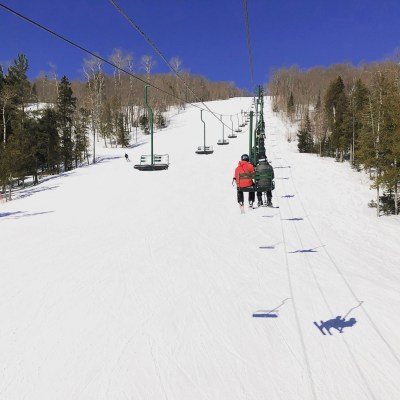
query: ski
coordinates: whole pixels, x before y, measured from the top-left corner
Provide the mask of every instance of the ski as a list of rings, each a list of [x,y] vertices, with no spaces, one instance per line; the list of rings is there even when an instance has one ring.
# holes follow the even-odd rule
[[[239,206],[241,214],[245,214],[245,210],[244,205],[240,205],[239,203]]]
[[[314,324],[320,331],[323,335],[326,335],[322,329],[323,328],[314,321],[313,324],[314,322]]]

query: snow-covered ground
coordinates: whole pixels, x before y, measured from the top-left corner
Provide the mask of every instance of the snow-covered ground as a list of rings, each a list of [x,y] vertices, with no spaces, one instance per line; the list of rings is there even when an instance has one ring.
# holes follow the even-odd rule
[[[248,131],[231,140],[229,146],[215,145],[222,136],[222,124],[209,113],[203,113],[207,131],[207,144],[214,145],[214,155],[195,155],[196,147],[203,144],[203,128],[198,107],[190,107],[173,117],[170,126],[154,135],[155,154],[170,154],[170,167],[167,171],[143,172],[132,169],[142,154],[150,154],[149,136],[127,151],[132,162],[125,162],[125,149],[97,149],[101,162],[50,179],[22,191],[20,199],[0,205],[0,399],[59,400],[162,400],[319,400],[395,400],[400,398],[400,254],[398,217],[376,217],[376,211],[366,205],[374,197],[365,174],[352,172],[348,164],[297,153],[296,144],[286,142],[289,127],[270,111],[270,103],[266,101],[265,115],[267,155],[275,169],[276,185],[273,201],[279,208],[260,208],[240,214],[231,180],[240,155],[248,152]],[[250,108],[250,97],[208,103],[217,114],[233,114]],[[340,316],[354,325],[323,335],[312,322],[328,321]],[[269,317],[256,319],[252,314],[265,312]]]

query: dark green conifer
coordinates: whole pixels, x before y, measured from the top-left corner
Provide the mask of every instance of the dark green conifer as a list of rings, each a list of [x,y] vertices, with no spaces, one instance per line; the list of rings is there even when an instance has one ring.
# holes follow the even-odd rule
[[[352,132],[350,122],[349,103],[345,91],[344,84],[340,76],[330,84],[325,95],[324,102],[324,109],[328,124],[328,127],[331,133],[330,139],[331,149],[332,152],[338,151],[347,152],[350,146],[352,137],[351,132]]]
[[[313,152],[314,145],[312,133],[312,128],[310,119],[308,113],[307,113],[304,121],[303,128],[299,130],[297,135],[298,141],[298,149],[300,153],[309,153]]]
[[[58,127],[60,132],[61,156],[64,166],[64,170],[67,171],[72,168],[73,154],[73,140],[72,135],[73,117],[76,107],[76,99],[73,95],[70,83],[66,76],[63,76],[60,82],[59,87],[57,103]]]

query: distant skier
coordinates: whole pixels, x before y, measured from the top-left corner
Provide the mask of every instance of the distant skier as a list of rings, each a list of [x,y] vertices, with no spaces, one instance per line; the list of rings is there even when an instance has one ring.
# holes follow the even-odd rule
[[[269,164],[265,153],[260,153],[258,159],[258,163],[255,169],[256,172],[269,175],[268,178],[261,179],[257,182],[257,186],[263,190],[261,191],[257,191],[258,206],[263,205],[262,196],[262,192],[266,192],[267,201],[266,205],[272,208],[272,190],[274,189],[273,185],[274,173],[273,167]]]
[[[239,161],[238,165],[235,170],[233,181],[236,181],[237,191],[237,200],[240,206],[243,206],[244,202],[244,197],[243,192],[238,189],[253,186],[253,180],[248,178],[244,179],[239,179],[239,174],[244,174],[254,173],[254,167],[249,161],[249,157],[246,153],[241,156],[241,161]],[[255,194],[253,190],[248,196],[249,206],[252,207],[255,199]]]
[[[130,161],[129,157],[127,153],[125,153],[125,158],[127,162],[131,162]]]

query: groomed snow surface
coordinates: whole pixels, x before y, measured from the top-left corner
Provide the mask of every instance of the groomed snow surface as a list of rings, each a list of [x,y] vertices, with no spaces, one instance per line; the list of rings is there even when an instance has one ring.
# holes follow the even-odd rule
[[[242,153],[248,153],[248,127],[226,146],[215,145],[223,135],[219,114],[233,114],[250,109],[250,97],[207,103],[219,118],[203,112],[208,144],[215,146],[213,155],[195,155],[196,146],[203,145],[203,126],[198,108],[191,106],[172,117],[170,126],[154,135],[154,153],[170,155],[170,167],[167,171],[144,172],[133,169],[142,154],[150,154],[150,138],[146,135],[128,150],[97,147],[99,162],[44,181],[19,193],[20,198],[0,205],[0,399],[9,400],[301,400],[400,400],[400,256],[398,216],[376,218],[376,209],[367,208],[367,202],[375,197],[366,174],[353,172],[348,164],[297,152],[296,143],[286,141],[294,129],[273,114],[267,98],[265,109],[267,155],[275,169],[274,208],[260,208],[240,213],[231,177]],[[313,322],[330,321],[338,316],[357,323],[323,335]],[[252,317],[264,312],[267,318]],[[132,162],[124,160],[126,150]],[[231,127],[229,116],[223,121]]]

